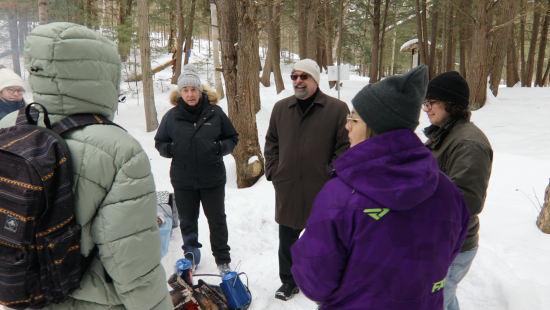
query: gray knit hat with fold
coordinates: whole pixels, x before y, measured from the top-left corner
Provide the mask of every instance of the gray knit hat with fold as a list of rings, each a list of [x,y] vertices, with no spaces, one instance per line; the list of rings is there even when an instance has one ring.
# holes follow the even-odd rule
[[[422,65],[410,70],[407,74],[397,75],[386,78],[379,82],[373,84],[369,84],[356,94],[352,101],[353,106],[365,123],[378,134],[399,129],[410,129],[414,131],[419,124],[419,118],[422,104],[424,100],[429,80],[428,73],[428,66]]]
[[[202,92],[203,90],[199,75],[198,75],[196,66],[192,64],[188,64],[183,67],[183,73],[179,76],[178,81],[178,93],[180,93],[183,87],[192,86],[197,88]]]

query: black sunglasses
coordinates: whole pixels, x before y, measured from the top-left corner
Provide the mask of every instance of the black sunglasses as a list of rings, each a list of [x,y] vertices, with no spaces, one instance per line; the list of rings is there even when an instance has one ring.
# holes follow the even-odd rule
[[[297,80],[298,78],[298,77],[303,81],[308,80],[306,79],[310,76],[306,74],[296,75],[295,76],[294,74],[290,76],[293,81]]]

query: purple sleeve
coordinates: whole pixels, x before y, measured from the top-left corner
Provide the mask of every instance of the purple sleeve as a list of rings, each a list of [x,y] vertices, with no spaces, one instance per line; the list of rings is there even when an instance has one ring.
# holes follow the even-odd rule
[[[344,210],[332,208],[319,212],[313,213],[309,219],[304,233],[300,239],[293,245],[291,249],[293,260],[292,273],[297,284],[306,297],[313,301],[319,302],[323,302],[329,299],[333,292],[340,286],[340,282],[347,262],[347,251],[345,247],[348,239],[344,234],[347,226],[344,220]],[[313,208],[315,211],[315,204]]]

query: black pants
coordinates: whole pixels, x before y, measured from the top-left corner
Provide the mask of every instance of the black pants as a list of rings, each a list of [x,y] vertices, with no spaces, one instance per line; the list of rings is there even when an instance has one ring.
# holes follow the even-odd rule
[[[295,281],[291,273],[292,262],[292,258],[290,249],[293,244],[298,240],[301,233],[303,229],[295,229],[283,225],[279,225],[279,248],[278,252],[279,262],[279,273],[281,281],[283,284],[287,283],[296,285]]]
[[[210,240],[212,252],[217,265],[231,262],[229,251],[228,240],[228,233],[224,203],[225,195],[225,185],[209,189],[196,189],[178,188],[177,184],[173,184],[175,193],[176,203],[180,219],[180,228],[184,243],[184,247],[192,247],[201,248],[202,244],[198,242],[198,220],[200,212],[200,203],[202,202],[204,212],[208,221],[210,232]]]

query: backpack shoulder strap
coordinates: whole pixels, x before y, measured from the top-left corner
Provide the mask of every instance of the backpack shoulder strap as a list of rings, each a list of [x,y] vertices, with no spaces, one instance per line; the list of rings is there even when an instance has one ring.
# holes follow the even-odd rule
[[[57,122],[52,125],[52,130],[60,135],[69,131],[85,127],[85,126],[98,124],[109,125],[113,125],[118,127],[124,130],[121,126],[109,120],[103,116],[95,114],[76,114],[67,117]]]

